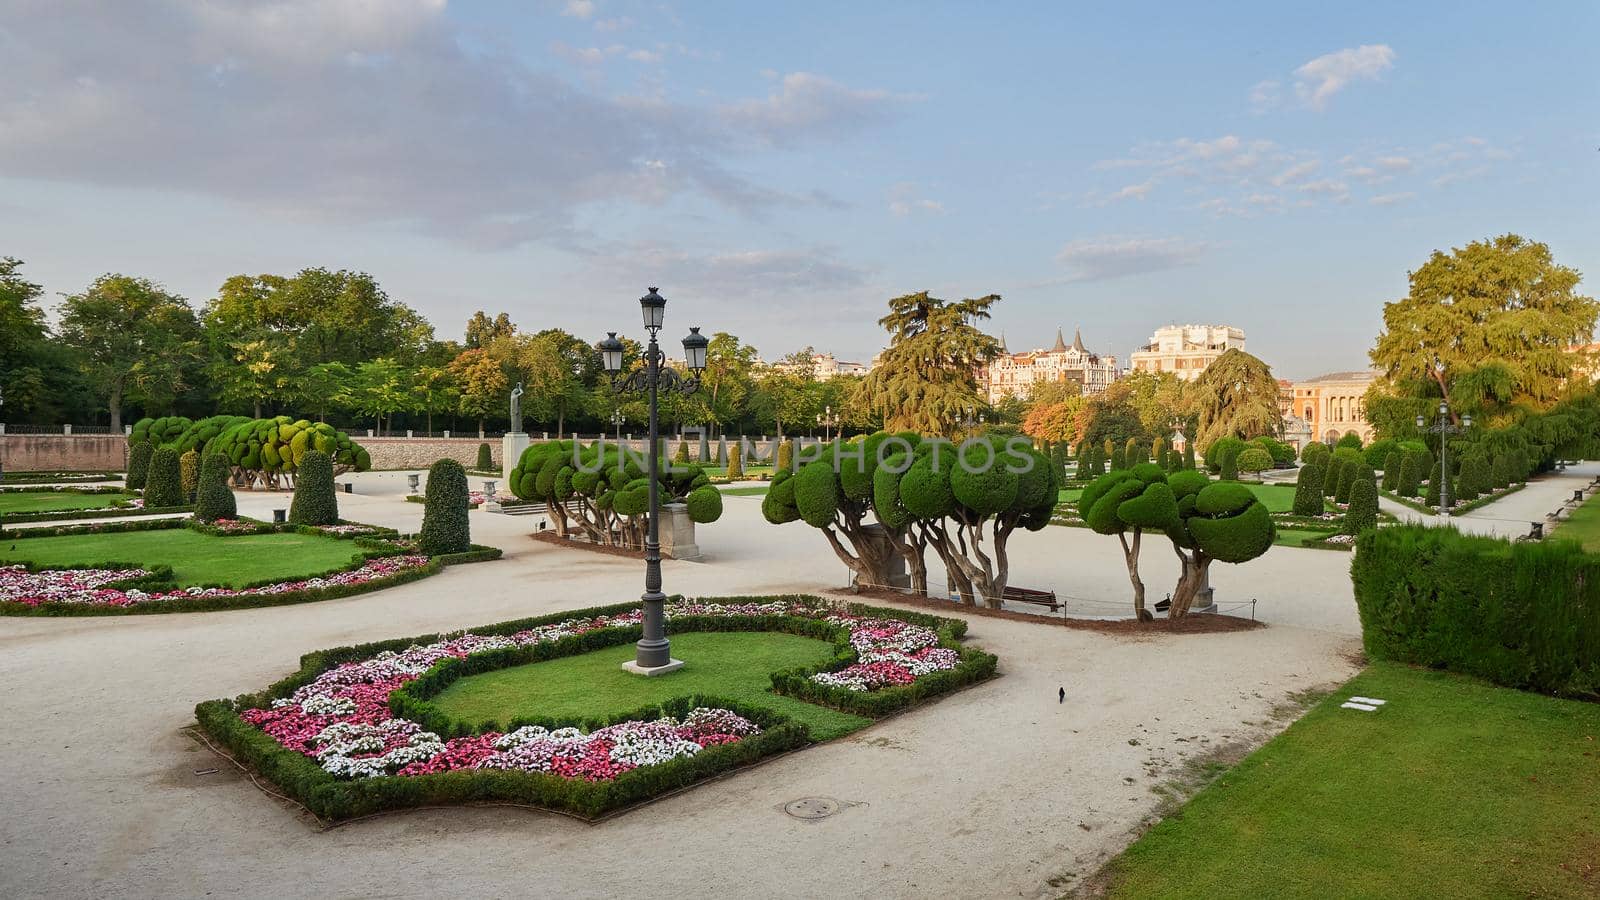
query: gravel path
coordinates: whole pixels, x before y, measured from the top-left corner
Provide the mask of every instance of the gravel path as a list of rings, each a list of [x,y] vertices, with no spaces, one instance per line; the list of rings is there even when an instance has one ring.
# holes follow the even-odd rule
[[[299,606],[201,614],[83,619],[0,619],[0,714],[10,725],[0,736],[0,787],[8,801],[0,825],[0,896],[425,896],[618,896],[650,883],[685,896],[1055,896],[1121,848],[1158,805],[1151,787],[1175,775],[1184,760],[1234,742],[1255,745],[1288,723],[1279,713],[1289,694],[1349,677],[1356,640],[1345,553],[1279,548],[1246,567],[1217,566],[1219,599],[1261,598],[1258,614],[1278,627],[1228,634],[1129,638],[974,616],[969,640],[1000,654],[1002,677],[827,745],[805,750],[594,826],[547,814],[510,809],[448,809],[381,817],[322,833],[182,734],[195,702],[260,688],[296,668],[299,655],[311,649],[485,623],[636,597],[642,585],[639,562],[530,542],[534,519],[473,512],[474,540],[507,548],[502,561],[451,568],[439,576],[378,593]],[[667,590],[704,594],[817,591],[843,583],[843,571],[820,537],[797,523],[778,529],[759,521],[759,498],[728,498],[725,520],[701,532],[707,563],[666,563]],[[1019,538],[1013,550],[1018,583],[1111,602],[1125,601],[1128,589],[1115,541],[1080,529],[1054,527]],[[361,494],[339,497],[346,518],[415,530],[423,507],[402,502],[404,474],[371,473],[354,478]],[[784,802],[813,795],[840,800],[844,810],[818,822],[783,814]],[[1152,545],[1145,574],[1156,598],[1176,576],[1176,563]],[[286,499],[241,494],[241,513],[266,516]]]

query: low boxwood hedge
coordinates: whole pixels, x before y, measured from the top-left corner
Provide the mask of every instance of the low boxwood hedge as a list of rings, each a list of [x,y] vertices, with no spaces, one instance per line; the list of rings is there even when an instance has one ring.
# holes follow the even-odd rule
[[[68,510],[44,512],[0,514],[0,528],[9,523],[28,523],[90,519],[167,515],[192,512],[193,506],[180,506],[147,508],[113,507],[94,509]]]
[[[594,729],[627,720],[683,715],[696,706],[726,707],[763,727],[762,733],[731,744],[709,747],[694,756],[632,770],[612,780],[593,782],[525,771],[469,770],[414,776],[391,776],[346,780],[325,772],[313,759],[284,746],[240,717],[240,710],[266,707],[339,665],[442,640],[446,634],[430,634],[317,651],[302,656],[300,670],[259,692],[198,704],[196,714],[200,729],[232,756],[319,817],[337,821],[385,811],[427,805],[492,802],[529,804],[593,818],[811,742],[806,728],[770,710],[711,697],[689,696],[613,717],[520,717],[506,723],[461,721],[446,715],[429,701],[458,679],[494,670],[625,645],[640,639],[642,626],[601,629],[528,646],[488,650],[462,658],[450,657],[389,695],[391,711],[447,738],[534,725]],[[840,668],[855,661],[846,629],[819,619],[785,615],[734,618],[692,615],[673,616],[670,631],[781,631],[834,641],[840,652],[822,666],[773,674],[774,691],[875,718],[994,675],[997,657],[959,644],[967,623],[916,612],[851,604],[845,609],[852,614],[897,619],[935,629],[943,644],[962,653],[957,669],[921,677],[915,684],[865,694],[808,682],[809,673]],[[505,635],[573,619],[611,616],[636,610],[637,602],[568,611],[467,629],[479,635]],[[824,605],[817,597],[791,596],[703,598],[723,604],[785,602]],[[800,688],[795,681],[805,679],[813,688]]]

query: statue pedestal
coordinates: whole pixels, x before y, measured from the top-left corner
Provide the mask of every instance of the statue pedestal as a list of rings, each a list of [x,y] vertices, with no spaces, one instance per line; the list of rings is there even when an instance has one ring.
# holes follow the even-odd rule
[[[659,524],[659,538],[662,555],[677,560],[696,560],[702,557],[696,541],[695,524],[689,515],[686,504],[680,503],[670,503],[660,506],[661,517]]]
[[[530,444],[530,437],[527,433],[513,432],[502,436],[502,478],[514,492],[514,486],[510,486],[511,471],[520,459],[523,452]]]

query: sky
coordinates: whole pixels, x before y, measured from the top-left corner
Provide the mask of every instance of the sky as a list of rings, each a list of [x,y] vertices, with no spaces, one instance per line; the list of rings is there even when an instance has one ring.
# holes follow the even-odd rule
[[[639,335],[638,296],[654,284],[668,299],[666,334],[732,331],[772,360],[804,346],[865,362],[886,340],[876,323],[890,297],[925,290],[944,298],[1001,294],[988,327],[1015,351],[1050,344],[1058,327],[1122,361],[1164,323],[1225,323],[1245,329],[1248,349],[1289,379],[1364,367],[1386,302],[1405,295],[1407,274],[1434,252],[1509,231],[1549,243],[1559,262],[1600,278],[1600,86],[1590,52],[1600,39],[1600,3],[1253,4],[671,3],[616,0],[0,0],[0,249],[55,298],[112,271],[152,278],[201,307],[233,273],[290,273],[309,266],[365,270],[454,339],[473,310],[508,311],[522,328]]]

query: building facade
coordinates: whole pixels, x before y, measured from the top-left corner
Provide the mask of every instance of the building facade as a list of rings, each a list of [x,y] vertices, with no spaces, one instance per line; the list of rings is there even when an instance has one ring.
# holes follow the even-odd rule
[[[1331,443],[1348,433],[1355,433],[1366,444],[1374,438],[1374,428],[1365,416],[1365,393],[1379,376],[1378,372],[1370,370],[1331,373],[1293,384],[1290,390],[1280,394],[1280,407],[1285,417],[1287,439],[1291,417],[1296,420],[1294,429],[1299,440],[1290,440],[1298,449],[1313,440]]]
[[[1148,344],[1135,350],[1130,356],[1130,368],[1132,372],[1170,373],[1185,381],[1197,379],[1207,366],[1229,349],[1244,350],[1245,336],[1242,329],[1225,325],[1191,325],[1171,325],[1155,330]]]
[[[864,375],[872,368],[864,363],[837,360],[832,353],[812,353],[810,371],[812,381],[822,381],[845,375]],[[800,366],[781,362],[774,365],[776,368],[793,373],[800,371]]]
[[[1083,395],[1099,394],[1120,376],[1115,356],[1103,356],[1088,350],[1083,344],[1080,331],[1075,331],[1074,341],[1067,345],[1059,328],[1054,345],[1048,349],[1040,349],[1014,354],[1007,350],[1003,335],[1001,341],[1001,355],[978,371],[978,380],[990,403],[996,403],[1008,396],[1023,397],[1036,384],[1076,383]]]

